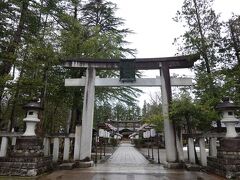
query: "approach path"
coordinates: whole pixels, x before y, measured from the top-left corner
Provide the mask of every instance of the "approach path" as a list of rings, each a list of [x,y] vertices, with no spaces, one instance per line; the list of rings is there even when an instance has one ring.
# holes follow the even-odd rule
[[[106,165],[115,164],[122,165],[148,165],[149,163],[149,161],[138,151],[134,148],[134,146],[128,143],[124,143],[119,146],[119,147],[114,153],[108,160],[106,163]]]
[[[81,168],[70,170],[66,170],[56,171],[46,176],[44,176],[39,180],[51,180],[55,179],[68,180],[68,179],[75,180],[200,180],[198,179],[205,180],[218,180],[223,179],[217,176],[211,175],[201,172],[194,172],[186,171],[182,169],[179,170],[165,169],[160,165],[152,164],[137,150],[131,144],[127,143],[122,143],[119,147],[113,154],[106,162],[102,164],[98,164],[97,166],[85,169],[79,169]]]

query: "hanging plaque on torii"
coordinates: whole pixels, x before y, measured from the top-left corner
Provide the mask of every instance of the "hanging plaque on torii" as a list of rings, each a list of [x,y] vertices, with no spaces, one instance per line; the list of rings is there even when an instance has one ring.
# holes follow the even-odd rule
[[[129,83],[134,82],[136,81],[136,77],[135,76],[136,72],[135,59],[123,59],[125,60],[120,60],[120,82],[124,82],[122,83],[128,82],[126,83],[131,82]]]

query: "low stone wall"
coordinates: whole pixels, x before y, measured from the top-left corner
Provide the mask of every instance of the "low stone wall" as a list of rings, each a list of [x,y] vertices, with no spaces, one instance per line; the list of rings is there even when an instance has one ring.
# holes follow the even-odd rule
[[[240,159],[230,158],[208,157],[207,159],[208,169],[209,171],[224,177],[229,178],[240,178],[240,173],[239,175],[240,169]]]
[[[0,158],[0,175],[3,176],[36,176],[43,173],[51,170],[52,168],[51,163],[52,165],[52,159],[49,157],[36,157],[32,158],[26,157],[17,157],[19,158],[13,157],[10,157],[6,158]]]
[[[236,139],[222,139],[220,142],[220,146],[217,151],[217,157],[209,157],[207,158],[207,162],[208,170],[221,176],[225,177],[229,179],[236,178],[240,179],[240,148],[236,147],[240,144],[238,143],[236,143]],[[232,144],[232,146],[230,149],[229,144],[233,143]],[[240,139],[237,139],[237,141],[240,140]]]
[[[36,176],[52,169],[52,158],[49,156],[44,157],[43,148],[42,142],[41,139],[32,137],[21,137],[17,138],[15,147],[10,151],[8,152],[6,157],[0,157],[0,175],[5,176]]]

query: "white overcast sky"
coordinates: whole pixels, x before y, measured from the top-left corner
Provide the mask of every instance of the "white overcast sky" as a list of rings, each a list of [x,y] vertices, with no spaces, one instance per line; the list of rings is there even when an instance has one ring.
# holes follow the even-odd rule
[[[116,3],[119,9],[115,15],[124,19],[125,19],[125,26],[130,29],[134,31],[134,34],[128,35],[127,40],[132,43],[128,46],[137,49],[136,58],[149,57],[160,57],[173,56],[177,53],[176,48],[172,44],[175,38],[181,35],[184,31],[181,24],[177,23],[172,20],[178,10],[180,10],[183,2],[183,0],[117,0],[110,0],[115,3]],[[236,14],[240,14],[240,0],[215,0],[214,4],[214,8],[217,13],[221,13],[222,20],[227,20],[231,17],[233,12]],[[155,88],[148,88],[148,90],[144,89],[146,93],[140,97],[140,105],[141,107],[144,99],[149,99],[149,94],[153,92],[159,90]],[[176,72],[179,74],[187,74],[191,75],[192,72],[184,70]],[[144,73],[150,77],[158,75],[158,72],[153,72]]]

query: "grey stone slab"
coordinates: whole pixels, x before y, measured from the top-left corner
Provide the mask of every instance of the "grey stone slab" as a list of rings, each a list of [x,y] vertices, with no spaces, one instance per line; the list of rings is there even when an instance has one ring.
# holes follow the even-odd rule
[[[59,169],[62,170],[72,170],[74,168],[75,164],[76,163],[63,163],[59,165]]]
[[[107,161],[103,164],[98,164],[93,167],[82,169],[84,168],[77,168],[72,170],[66,171],[57,171],[50,174],[46,176],[39,178],[39,180],[54,180],[58,179],[65,180],[77,180],[81,179],[86,180],[187,180],[185,179],[191,180],[195,180],[199,179],[204,180],[220,180],[225,179],[214,175],[201,172],[195,172],[187,171],[183,169],[164,169],[162,165],[150,164],[140,152],[131,145],[126,143],[122,143],[119,147]]]

